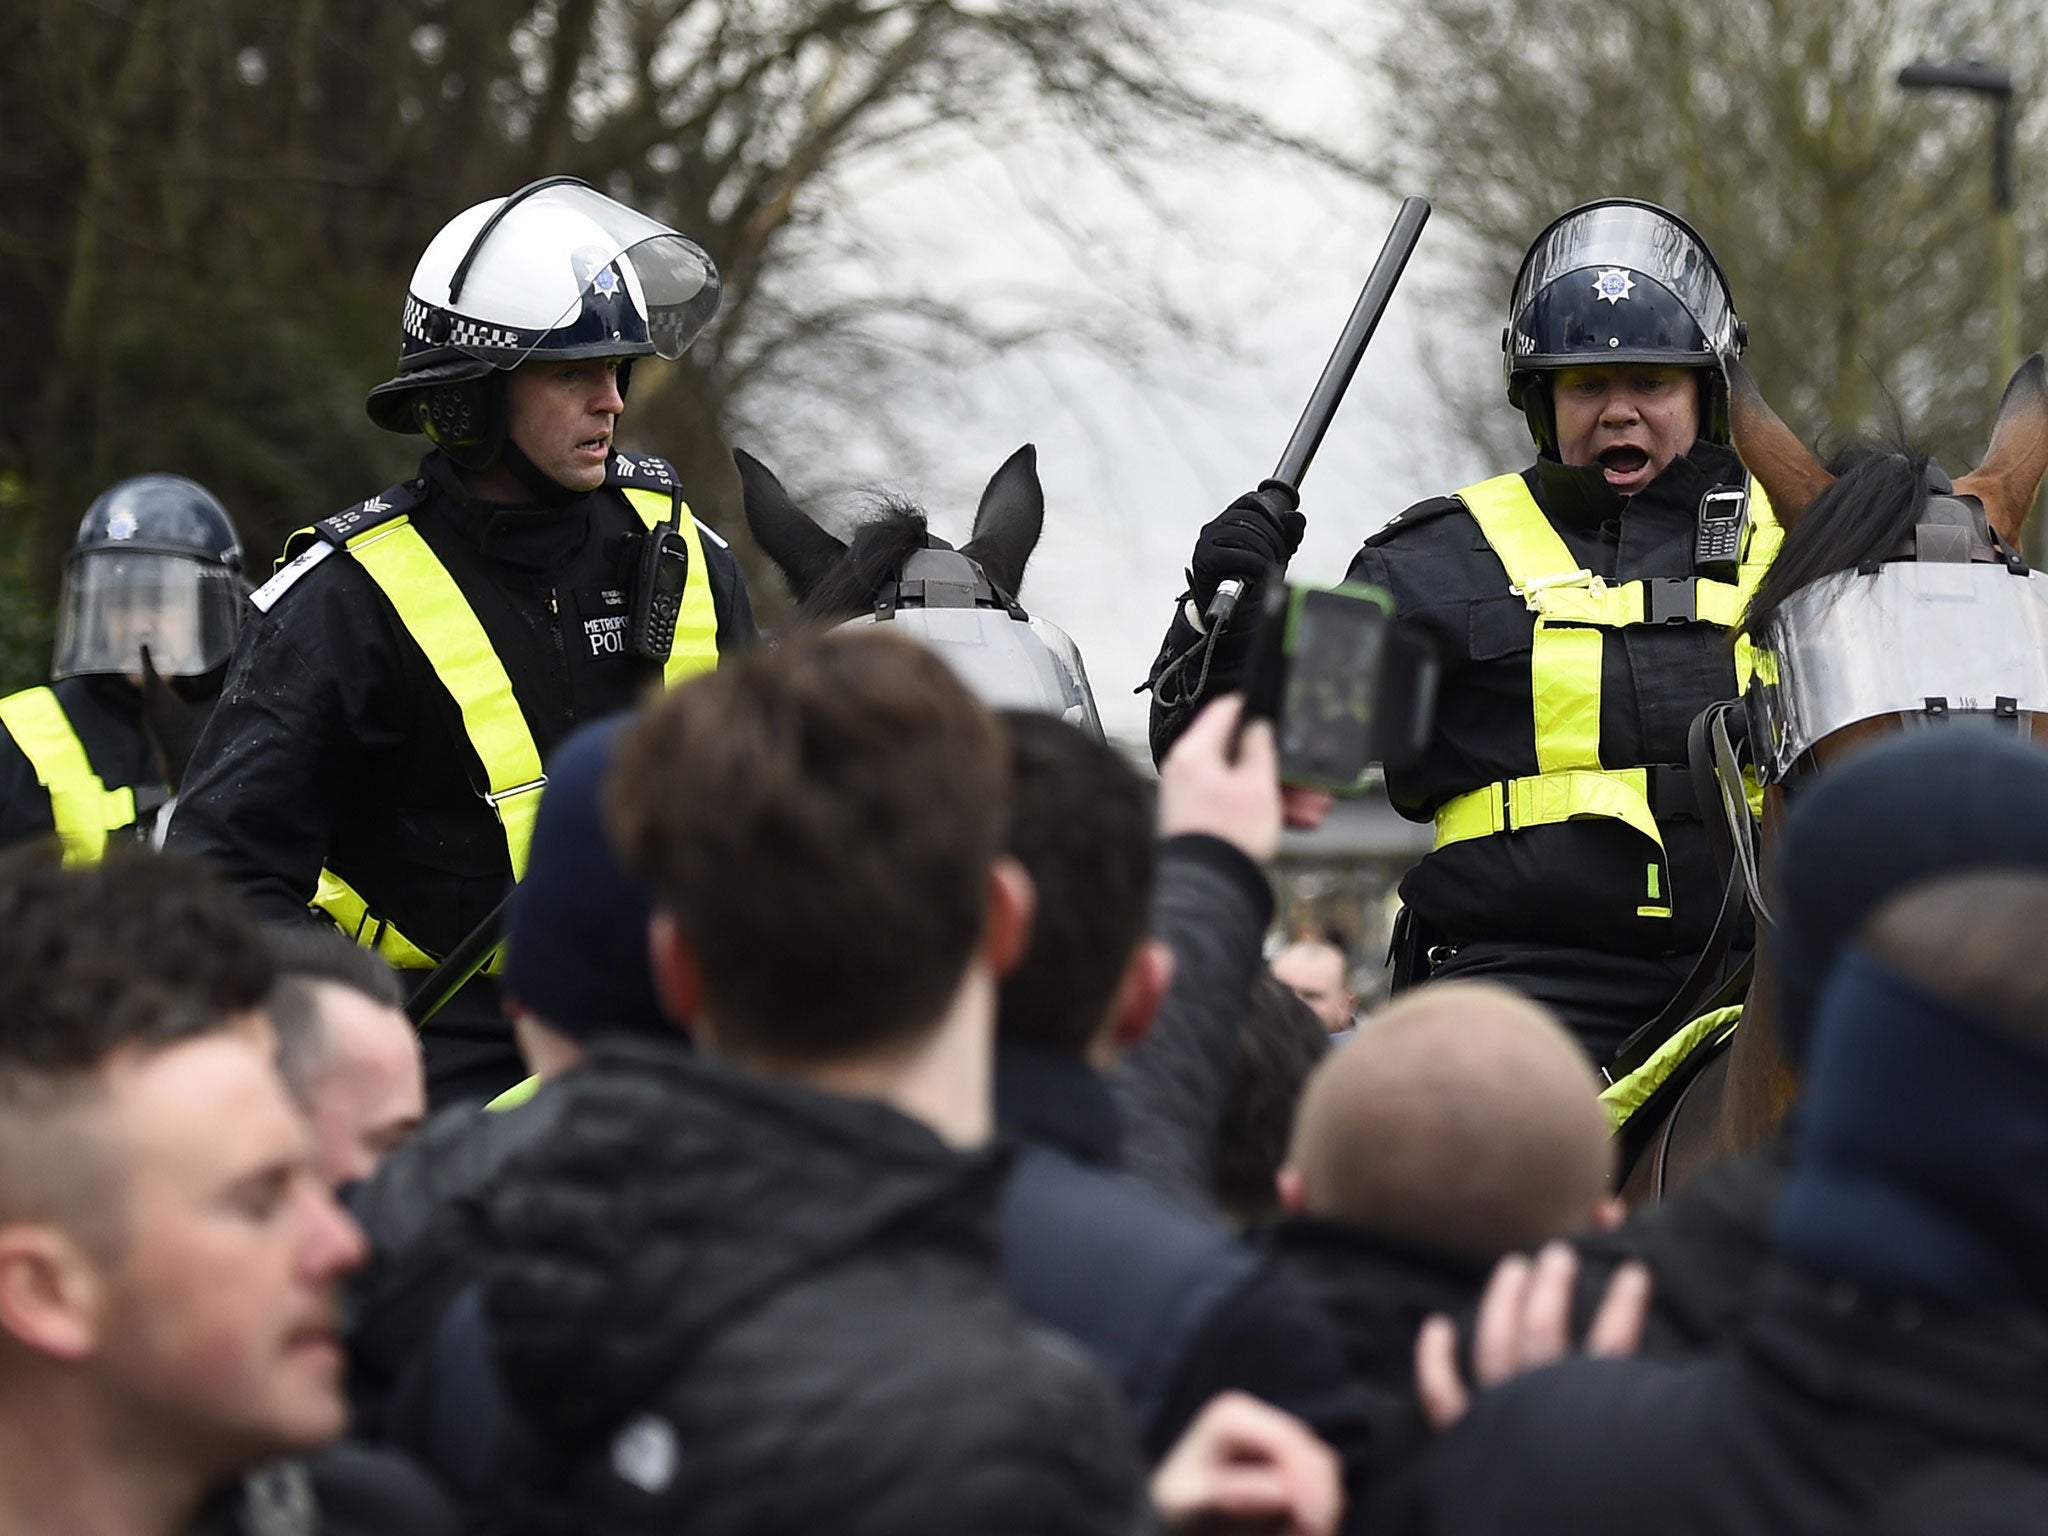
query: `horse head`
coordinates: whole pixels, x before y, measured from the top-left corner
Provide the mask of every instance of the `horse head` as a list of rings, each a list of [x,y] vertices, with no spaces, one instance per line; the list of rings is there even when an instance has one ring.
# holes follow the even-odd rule
[[[1730,365],[1734,443],[1786,529],[1785,542],[1749,607],[1744,625],[1766,655],[1751,695],[1752,741],[1764,779],[1781,783],[1802,762],[1819,762],[1848,744],[1895,724],[1981,715],[2015,722],[2048,711],[2048,576],[2030,571],[2019,551],[2022,531],[2048,464],[2048,369],[2037,354],[2018,369],[2003,395],[1983,464],[1953,481],[1926,456],[1902,451],[1851,451],[1830,471],[1777,417],[1740,364]]]
[[[797,597],[799,620],[805,624],[895,623],[908,635],[936,649],[972,689],[993,707],[1037,710],[1061,715],[1100,738],[1101,726],[1078,651],[1062,630],[1027,613],[1017,601],[1025,570],[1042,532],[1044,505],[1034,446],[1027,443],[1008,458],[984,487],[968,541],[957,549],[931,532],[923,509],[904,501],[884,501],[843,541],[805,512],[768,468],[745,452],[736,452],[748,527]]]

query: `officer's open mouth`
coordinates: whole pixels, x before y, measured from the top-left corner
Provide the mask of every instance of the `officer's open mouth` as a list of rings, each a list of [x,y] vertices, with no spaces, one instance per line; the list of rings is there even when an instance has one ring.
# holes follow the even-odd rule
[[[1598,455],[1598,461],[1605,470],[1619,476],[1628,476],[1637,473],[1649,463],[1649,454],[1640,447],[1625,445],[1608,449]]]

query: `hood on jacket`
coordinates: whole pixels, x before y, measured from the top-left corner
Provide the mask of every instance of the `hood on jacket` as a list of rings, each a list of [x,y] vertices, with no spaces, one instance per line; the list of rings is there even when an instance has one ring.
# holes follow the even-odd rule
[[[924,1126],[885,1106],[738,1072],[690,1054],[679,1044],[618,1038],[601,1044],[575,1076],[565,1081],[561,1132],[511,1171],[494,1213],[506,1249],[486,1288],[486,1305],[508,1391],[532,1429],[563,1444],[585,1441],[643,1403],[712,1339],[786,1290],[857,1256],[870,1263],[896,1244],[959,1253],[965,1263],[994,1268],[994,1213],[1007,1163],[1001,1153],[955,1153]]]

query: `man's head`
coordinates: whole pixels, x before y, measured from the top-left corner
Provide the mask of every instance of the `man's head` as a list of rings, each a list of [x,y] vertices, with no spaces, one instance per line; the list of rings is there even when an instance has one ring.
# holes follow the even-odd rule
[[[1261,1225],[1279,1216],[1275,1179],[1287,1155],[1304,1087],[1329,1050],[1329,1038],[1322,1025],[1294,993],[1267,971],[1261,971],[1252,984],[1239,1034],[1236,1060],[1220,1118],[1213,1188],[1219,1209],[1240,1228]]]
[[[679,357],[717,309],[720,287],[716,267],[695,242],[571,178],[552,177],[465,210],[440,231],[415,268],[405,308],[398,373],[372,391],[366,406],[373,422],[395,432],[422,432],[465,471],[488,478],[476,493],[498,497],[504,479],[539,496],[588,491],[602,483],[605,457],[627,383],[625,364],[641,356]]]
[[[1320,939],[1300,939],[1280,951],[1271,962],[1272,975],[1291,989],[1321,1022],[1326,1031],[1333,1034],[1353,1028],[1356,997],[1348,981],[1348,961],[1343,949]]]
[[[1795,1165],[1778,1209],[1778,1244],[1795,1262],[1884,1292],[2006,1307],[2037,1307],[2048,1292],[2048,968],[2041,956],[2041,936],[2048,923],[2048,872],[1979,871],[1918,884],[1878,910],[1830,976],[1815,1020],[1805,1098],[1794,1136]]]
[[[1602,1213],[1612,1169],[1609,1127],[1597,1100],[1598,1084],[1574,1040],[1545,1009],[1505,989],[1478,983],[1432,983],[1394,1003],[1324,1062],[1305,1093],[1280,1191],[1289,1212],[1357,1226],[1399,1242],[1484,1262],[1592,1226]]]
[[[664,1016],[649,971],[648,927],[651,910],[646,882],[623,868],[602,814],[602,793],[628,720],[614,718],[577,731],[547,759],[548,789],[536,818],[525,876],[511,895],[506,922],[506,963],[500,986],[530,1071],[546,1079],[579,1063],[589,1042],[603,1035],[629,1033],[673,1040],[682,1026]]]
[[[1726,444],[1730,429],[1725,363],[1740,354],[1746,338],[1718,263],[1697,232],[1669,210],[1631,199],[1604,199],[1569,210],[1539,234],[1524,257],[1515,281],[1502,340],[1509,398],[1525,415],[1538,451],[1567,465],[1602,465],[1608,485],[1620,495],[1634,495],[1699,437]]]
[[[1028,873],[1037,894],[1033,930],[1025,957],[1001,984],[999,1038],[1071,1055],[1090,1055],[1101,1068],[1145,1033],[1171,979],[1171,951],[1146,938],[1156,845],[1152,794],[1146,782],[1114,749],[1049,714],[1011,712],[1000,716],[1007,739],[1012,802],[1005,847]]]
[[[2037,745],[1993,730],[1962,727],[1908,733],[1876,744],[1818,777],[1794,798],[1782,838],[1772,857],[1773,909],[1779,921],[1774,946],[1780,1042],[1792,1064],[1801,1066],[1822,987],[1858,930],[1885,902],[1915,885],[1948,874],[1995,870],[2048,871],[2048,758]]]
[[[655,900],[653,955],[657,987],[672,1015],[690,1018],[701,1045],[760,1068],[801,1071],[918,1052],[976,977],[993,1005],[994,977],[1014,963],[1028,922],[1029,882],[1001,853],[1009,790],[1000,734],[993,718],[931,651],[876,630],[831,632],[744,654],[664,697],[622,739],[610,786],[609,815],[625,860],[647,878]]]
[[[424,1119],[426,1104],[422,1055],[416,1031],[403,1010],[398,978],[380,958],[329,929],[308,927],[271,930],[272,949],[280,972],[266,1007],[278,1040],[278,1064],[287,1087],[312,1124],[319,1173],[333,1189],[369,1178],[386,1156],[410,1137]]]
[[[274,975],[260,928],[198,867],[140,854],[74,870],[16,857],[0,867],[0,1264],[0,1414],[62,1412],[95,1420],[114,1442],[208,1484],[268,1455],[314,1447],[339,1435],[346,1421],[335,1313],[337,1279],[362,1259],[361,1237],[315,1175],[309,1138],[275,1071],[272,1038],[260,1010]]]

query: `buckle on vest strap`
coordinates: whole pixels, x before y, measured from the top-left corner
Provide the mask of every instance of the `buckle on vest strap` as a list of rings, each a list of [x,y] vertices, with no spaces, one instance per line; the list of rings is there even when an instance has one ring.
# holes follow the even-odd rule
[[[1685,765],[1652,764],[1646,767],[1646,796],[1653,816],[1660,821],[1671,820],[1702,820],[1702,816],[1690,769]]]
[[[549,779],[544,774],[534,780],[498,791],[486,793],[483,798],[496,809],[506,801],[544,789]]]
[[[1696,595],[1697,577],[1651,578],[1644,581],[1644,622],[1653,625],[1688,623],[1696,618]]]

